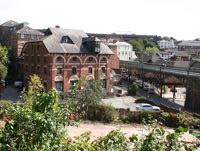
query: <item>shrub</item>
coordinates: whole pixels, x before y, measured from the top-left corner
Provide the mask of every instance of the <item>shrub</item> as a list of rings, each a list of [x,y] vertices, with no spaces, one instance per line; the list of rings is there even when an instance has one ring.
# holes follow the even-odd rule
[[[5,115],[6,110],[10,108],[10,106],[14,105],[12,103],[12,102],[5,100],[0,100],[0,118],[4,117],[3,116],[4,113]]]
[[[112,131],[104,137],[100,137],[100,138],[96,140],[95,144],[96,148],[96,150],[103,151],[129,151],[130,149],[130,145],[129,141],[125,136],[120,130],[114,130]]]
[[[118,118],[118,111],[113,107],[109,105],[101,104],[97,104],[95,105],[91,105],[90,104],[89,109],[87,113],[87,117],[89,120],[96,121],[100,121],[108,123],[116,121]]]
[[[136,83],[134,83],[128,87],[128,94],[131,95],[136,95],[136,93],[138,89],[138,87]]]
[[[140,97],[134,101],[136,102],[134,103],[148,103],[148,101],[146,97]]]

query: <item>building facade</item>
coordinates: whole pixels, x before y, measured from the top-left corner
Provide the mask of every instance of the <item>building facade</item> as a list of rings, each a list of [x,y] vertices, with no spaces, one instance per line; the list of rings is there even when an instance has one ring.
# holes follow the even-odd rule
[[[178,51],[186,51],[192,55],[196,55],[196,56],[200,57],[200,41],[196,40],[189,40],[187,41],[182,41],[178,46]]]
[[[10,71],[10,75],[11,77],[14,73],[16,75],[15,77],[16,79],[20,79],[21,76],[19,71],[20,66],[19,65],[19,57],[21,53],[23,47],[26,42],[31,41],[37,40],[43,37],[44,35],[45,34],[41,32],[32,28],[28,27],[28,23],[24,22],[25,23],[18,23],[14,21],[10,20],[0,25],[0,43],[8,48],[9,50],[10,61],[11,63],[9,68],[13,70],[8,70]]]
[[[170,49],[175,48],[174,41],[173,39],[167,40],[163,40],[165,39],[158,41],[158,46],[159,44],[160,49]]]
[[[113,45],[116,45],[117,49],[117,55],[119,58],[119,60],[130,61],[132,61],[136,59],[138,57],[135,55],[135,51],[133,51],[132,45],[128,44],[130,43],[124,42],[117,42]]]
[[[33,74],[37,74],[44,81],[44,85],[46,89],[50,89],[54,88],[58,91],[62,92],[66,92],[70,90],[71,86],[75,85],[79,80],[81,87],[85,80],[98,79],[102,81],[102,86],[106,89],[110,89],[110,58],[113,53],[109,48],[98,39],[94,37],[90,37],[82,31],[78,30],[73,30],[57,28],[49,28],[46,32],[45,36],[42,40],[27,42],[24,47],[22,52],[24,81],[26,86],[28,77]]]

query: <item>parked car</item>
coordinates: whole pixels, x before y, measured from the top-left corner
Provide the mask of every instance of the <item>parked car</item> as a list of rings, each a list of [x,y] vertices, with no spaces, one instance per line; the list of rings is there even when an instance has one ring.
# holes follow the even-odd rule
[[[16,88],[21,88],[23,86],[23,82],[21,81],[16,81],[15,80],[14,85]]]
[[[144,85],[143,89],[146,91],[148,91],[151,87],[152,86],[148,83],[144,83]]]
[[[136,110],[141,111],[151,111],[149,110],[155,111],[159,111],[160,109],[161,108],[157,106],[153,106],[147,103],[138,103],[136,106]]]

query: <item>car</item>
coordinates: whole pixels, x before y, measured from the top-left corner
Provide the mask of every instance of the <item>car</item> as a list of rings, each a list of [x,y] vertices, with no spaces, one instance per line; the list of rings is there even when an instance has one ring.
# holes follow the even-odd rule
[[[159,111],[160,109],[161,108],[157,106],[153,106],[147,103],[138,103],[136,106],[136,110],[141,111],[152,111],[150,110],[155,111]]]
[[[23,84],[23,82],[21,81],[16,81],[15,80],[14,85],[16,88],[21,88]]]
[[[137,80],[135,81],[139,88],[142,88],[142,80]]]
[[[148,83],[144,83],[144,85],[143,90],[148,91],[151,87],[152,86]]]

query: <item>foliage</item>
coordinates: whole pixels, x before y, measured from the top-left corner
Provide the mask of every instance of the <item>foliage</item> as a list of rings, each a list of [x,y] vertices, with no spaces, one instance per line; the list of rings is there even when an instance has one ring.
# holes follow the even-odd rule
[[[133,50],[137,53],[135,54],[141,54],[146,52],[149,53],[153,53],[158,51],[158,46],[155,42],[145,39],[140,39],[138,40],[130,40],[129,43],[133,46]]]
[[[8,49],[7,48],[0,45],[0,80],[5,79],[5,78],[7,74],[7,67],[9,62],[8,55]]]
[[[147,47],[146,50],[147,53],[152,54],[153,54],[159,51],[160,50],[156,47]]]
[[[132,85],[128,87],[128,94],[131,95],[136,95],[136,93],[138,89],[138,87],[136,83],[133,83]]]
[[[92,142],[90,137],[91,133],[90,131],[85,131],[87,132],[82,133],[80,136],[76,137],[72,140],[71,138],[68,138],[66,148],[65,146],[65,150],[70,151],[96,151],[95,146],[96,145]]]
[[[96,80],[86,80],[83,87],[84,87],[81,91],[80,93],[81,97],[80,102],[82,106],[87,106],[93,104],[99,104],[100,100],[101,102],[102,94],[102,89],[100,81]]]
[[[128,151],[130,150],[130,146],[128,145],[130,145],[128,140],[123,133],[119,130],[113,130],[110,132],[104,137],[100,137],[100,138],[96,140],[95,144],[96,148],[96,150],[101,151]]]
[[[136,103],[147,103],[147,101],[148,101],[146,97],[140,97],[136,99],[135,102]]]
[[[0,150],[10,150],[25,151],[23,150],[30,151],[36,151],[41,150],[39,151],[57,150],[61,149],[66,145],[67,135],[65,126],[70,125],[75,125],[76,116],[71,114],[71,112],[63,112],[59,100],[59,98],[56,91],[52,90],[48,92],[41,92],[41,87],[36,87],[37,83],[42,83],[39,81],[31,81],[34,82],[29,84],[29,88],[26,93],[26,96],[29,101],[25,101],[24,104],[12,106],[6,110],[5,115],[4,122],[5,120],[5,126],[2,130],[0,136]],[[35,92],[37,92],[34,97],[32,96],[29,97],[29,91],[31,96]]]
[[[22,97],[25,102],[26,100],[26,103],[32,103],[32,101],[36,98],[38,94],[44,91],[44,86],[43,86],[41,78],[34,74],[30,76],[29,79],[29,83],[28,88],[26,91],[25,87],[22,92]]]
[[[13,105],[11,101],[4,100],[0,100],[0,117],[2,118],[5,113],[5,111],[11,107]]]
[[[90,105],[89,108],[89,109],[87,113],[87,119],[94,121],[101,121],[107,123],[113,122],[117,121],[118,117],[118,112],[115,108],[110,105],[102,104],[98,104],[94,105]]]

